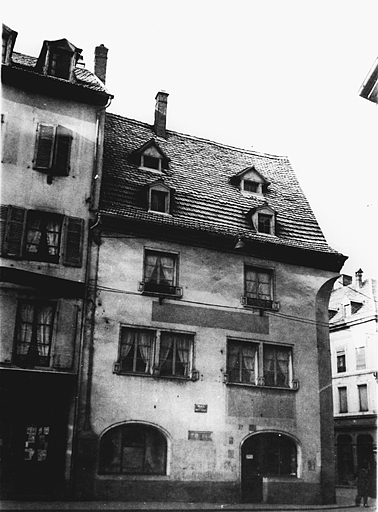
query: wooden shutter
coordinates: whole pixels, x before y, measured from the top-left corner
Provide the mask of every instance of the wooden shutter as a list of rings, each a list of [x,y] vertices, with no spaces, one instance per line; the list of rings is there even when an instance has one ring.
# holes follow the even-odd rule
[[[1,254],[5,253],[4,252],[4,243],[5,235],[7,220],[8,210],[8,206],[4,205],[0,205],[0,246]]]
[[[13,206],[8,206],[8,212],[6,226],[3,244],[3,253],[8,256],[21,257],[23,250],[23,243],[25,230],[27,209]]]
[[[69,370],[72,369],[74,359],[75,343],[77,334],[78,306],[71,300],[62,300],[60,302],[56,317],[55,339],[53,344],[52,367]]]
[[[84,220],[79,218],[71,217],[65,217],[64,249],[63,258],[63,264],[67,266],[72,266],[81,267],[82,263],[83,238],[84,230]]]
[[[54,146],[54,141],[55,129],[52,125],[39,124],[37,130],[37,137],[35,159],[34,164],[34,168],[39,169],[46,170],[50,170],[52,165],[53,152]]]
[[[1,325],[1,332],[0,355],[0,362],[5,363],[11,362],[15,329],[15,325],[17,309],[17,301],[15,297],[7,292],[7,290],[3,290],[0,296]]]
[[[55,148],[54,153],[54,161],[53,168],[54,174],[63,175],[68,175],[70,170],[70,158],[72,139],[72,131],[62,126],[58,125],[56,132]]]

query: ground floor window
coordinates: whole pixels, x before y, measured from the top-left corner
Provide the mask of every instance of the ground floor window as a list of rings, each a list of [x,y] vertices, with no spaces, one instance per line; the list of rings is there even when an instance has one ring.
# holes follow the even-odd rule
[[[99,469],[101,474],[147,474],[166,475],[167,443],[165,436],[159,430],[154,427],[141,424],[126,424],[119,425],[107,431],[102,437],[100,447],[100,465]]]
[[[295,441],[286,435],[279,433],[263,433],[252,436],[246,440],[243,446],[243,468],[250,466],[249,470],[253,475],[268,476],[274,475],[283,476],[297,476],[297,447]]]

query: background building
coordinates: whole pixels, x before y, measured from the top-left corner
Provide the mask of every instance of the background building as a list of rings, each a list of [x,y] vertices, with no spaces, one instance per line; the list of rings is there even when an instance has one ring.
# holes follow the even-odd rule
[[[329,293],[346,257],[329,248],[287,158],[232,147],[167,130],[166,123],[168,93],[160,92],[156,98],[155,120],[153,126],[109,113],[106,117],[101,215],[94,229],[92,257],[91,291],[96,310],[87,323],[94,326],[93,336],[86,336],[83,354],[83,385],[81,391],[77,470],[77,494],[83,498],[133,500],[220,501],[326,503],[334,501],[333,427],[328,314]]]
[[[360,89],[359,94],[362,97],[374,103],[378,104],[378,58],[374,63],[372,67],[364,81]]]
[[[354,485],[358,468],[366,459],[370,465],[373,475],[373,481],[376,481],[377,436],[376,431],[377,409],[378,342],[378,300],[377,281],[373,279],[364,279],[362,270],[357,270],[354,280],[351,276],[342,275],[336,283],[330,299],[330,330],[334,403],[337,482],[341,484]]]
[[[101,157],[104,111],[111,97],[104,86],[106,63],[106,48],[96,48],[96,69],[103,81],[80,65],[81,50],[65,39],[44,42],[38,59],[13,51],[17,33],[3,25],[2,87],[1,250],[1,352],[0,356],[1,398],[1,487],[3,497],[18,496],[41,497],[55,495],[65,491],[70,483],[75,426],[76,402],[86,279],[88,227],[94,218],[101,172]]]

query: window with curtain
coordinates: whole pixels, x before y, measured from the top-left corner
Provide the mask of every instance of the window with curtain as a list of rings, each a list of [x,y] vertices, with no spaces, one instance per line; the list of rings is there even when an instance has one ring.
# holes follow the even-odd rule
[[[100,457],[99,472],[103,474],[124,474],[147,475],[166,475],[167,447],[167,442],[165,436],[156,428],[142,424],[126,424],[124,425],[119,425],[109,430],[103,435],[100,445]]]
[[[190,334],[171,331],[165,331],[149,329],[142,329],[127,327],[122,327],[119,352],[119,359],[118,364],[120,373],[130,373],[142,375],[151,375],[165,377],[172,377],[191,378],[193,369],[194,334]]]
[[[271,309],[274,308],[273,277],[273,272],[272,270],[248,266],[244,266],[244,291],[243,304],[246,305]]]
[[[266,386],[281,387],[289,387],[291,378],[291,348],[279,346],[264,344],[263,349],[263,371],[264,381]]]
[[[237,341],[238,340],[229,340],[227,355],[227,373],[229,377],[229,381],[239,383],[257,384],[258,374],[258,345],[253,343]]]
[[[260,342],[229,339],[227,343],[227,370],[228,382],[267,386],[272,387],[297,388],[294,384],[293,374],[292,353],[292,348],[287,346],[276,345]]]
[[[177,255],[170,253],[159,252],[157,251],[145,250],[144,275],[144,290],[147,291],[160,292],[170,294],[175,294],[177,283]]]
[[[338,388],[339,400],[339,411],[340,413],[344,413],[348,412],[348,406],[347,391],[347,387],[340,387]]]
[[[54,303],[45,303],[29,301],[19,301],[16,323],[14,363],[23,366],[49,366],[51,344],[56,304]]]
[[[34,259],[38,261],[59,262],[59,253],[63,216],[37,211],[29,211],[27,215],[26,230],[25,253],[29,259]]]
[[[339,350],[341,351],[337,351],[337,356],[336,354],[337,360],[337,372],[340,373],[345,372],[346,370],[346,359],[345,350]]]

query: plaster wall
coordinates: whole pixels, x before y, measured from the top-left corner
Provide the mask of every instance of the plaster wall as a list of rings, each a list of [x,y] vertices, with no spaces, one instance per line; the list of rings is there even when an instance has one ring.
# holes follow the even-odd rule
[[[103,432],[114,424],[131,421],[145,422],[157,426],[167,434],[169,449],[168,476],[161,479],[192,482],[199,481],[241,483],[240,452],[243,441],[254,432],[269,431],[286,433],[296,439],[298,451],[298,482],[320,485],[321,455],[318,365],[316,326],[316,296],[319,288],[335,274],[274,262],[268,262],[250,257],[134,237],[105,233],[100,246],[91,407],[91,424],[98,441]],[[200,373],[200,379],[194,382],[113,374],[113,363],[117,361],[121,325],[167,328],[195,333],[195,367]],[[267,341],[287,344],[293,347],[294,376],[301,383],[298,391],[227,385],[224,381],[228,337],[261,342]],[[165,299],[160,304],[158,298],[141,295],[137,287],[143,276],[143,252],[145,247],[179,253],[179,285],[183,287],[183,298],[179,300]],[[279,313],[265,312],[262,318],[258,312],[246,309],[241,305],[240,298],[243,294],[243,264],[266,266],[275,272],[275,297],[280,303]],[[157,311],[173,306],[184,308],[200,308],[218,315],[221,324],[224,313],[253,317],[256,330],[243,330],[237,325],[220,328],[201,321],[201,315],[184,317],[194,318],[193,323],[178,324],[174,316],[161,322]],[[211,441],[194,441],[188,438],[189,430],[210,432]],[[195,404],[207,404],[207,413],[195,413]],[[115,479],[113,477],[96,475],[98,483]],[[125,475],[117,478],[126,481],[132,477]]]
[[[92,106],[25,92],[6,85],[3,89],[2,110],[3,114],[2,137],[2,178],[1,203],[5,205],[9,204],[26,208],[62,214],[88,220],[89,216],[88,201],[90,197],[94,171],[96,139],[96,109]],[[51,184],[48,183],[47,174],[33,169],[37,127],[38,123],[61,125],[71,130],[73,134],[71,150],[70,171],[69,176],[54,176]],[[11,265],[2,258],[1,265],[9,265],[19,269],[79,281],[84,280],[84,268],[75,268],[40,262],[12,260]],[[86,236],[84,236],[84,255],[86,250]]]

